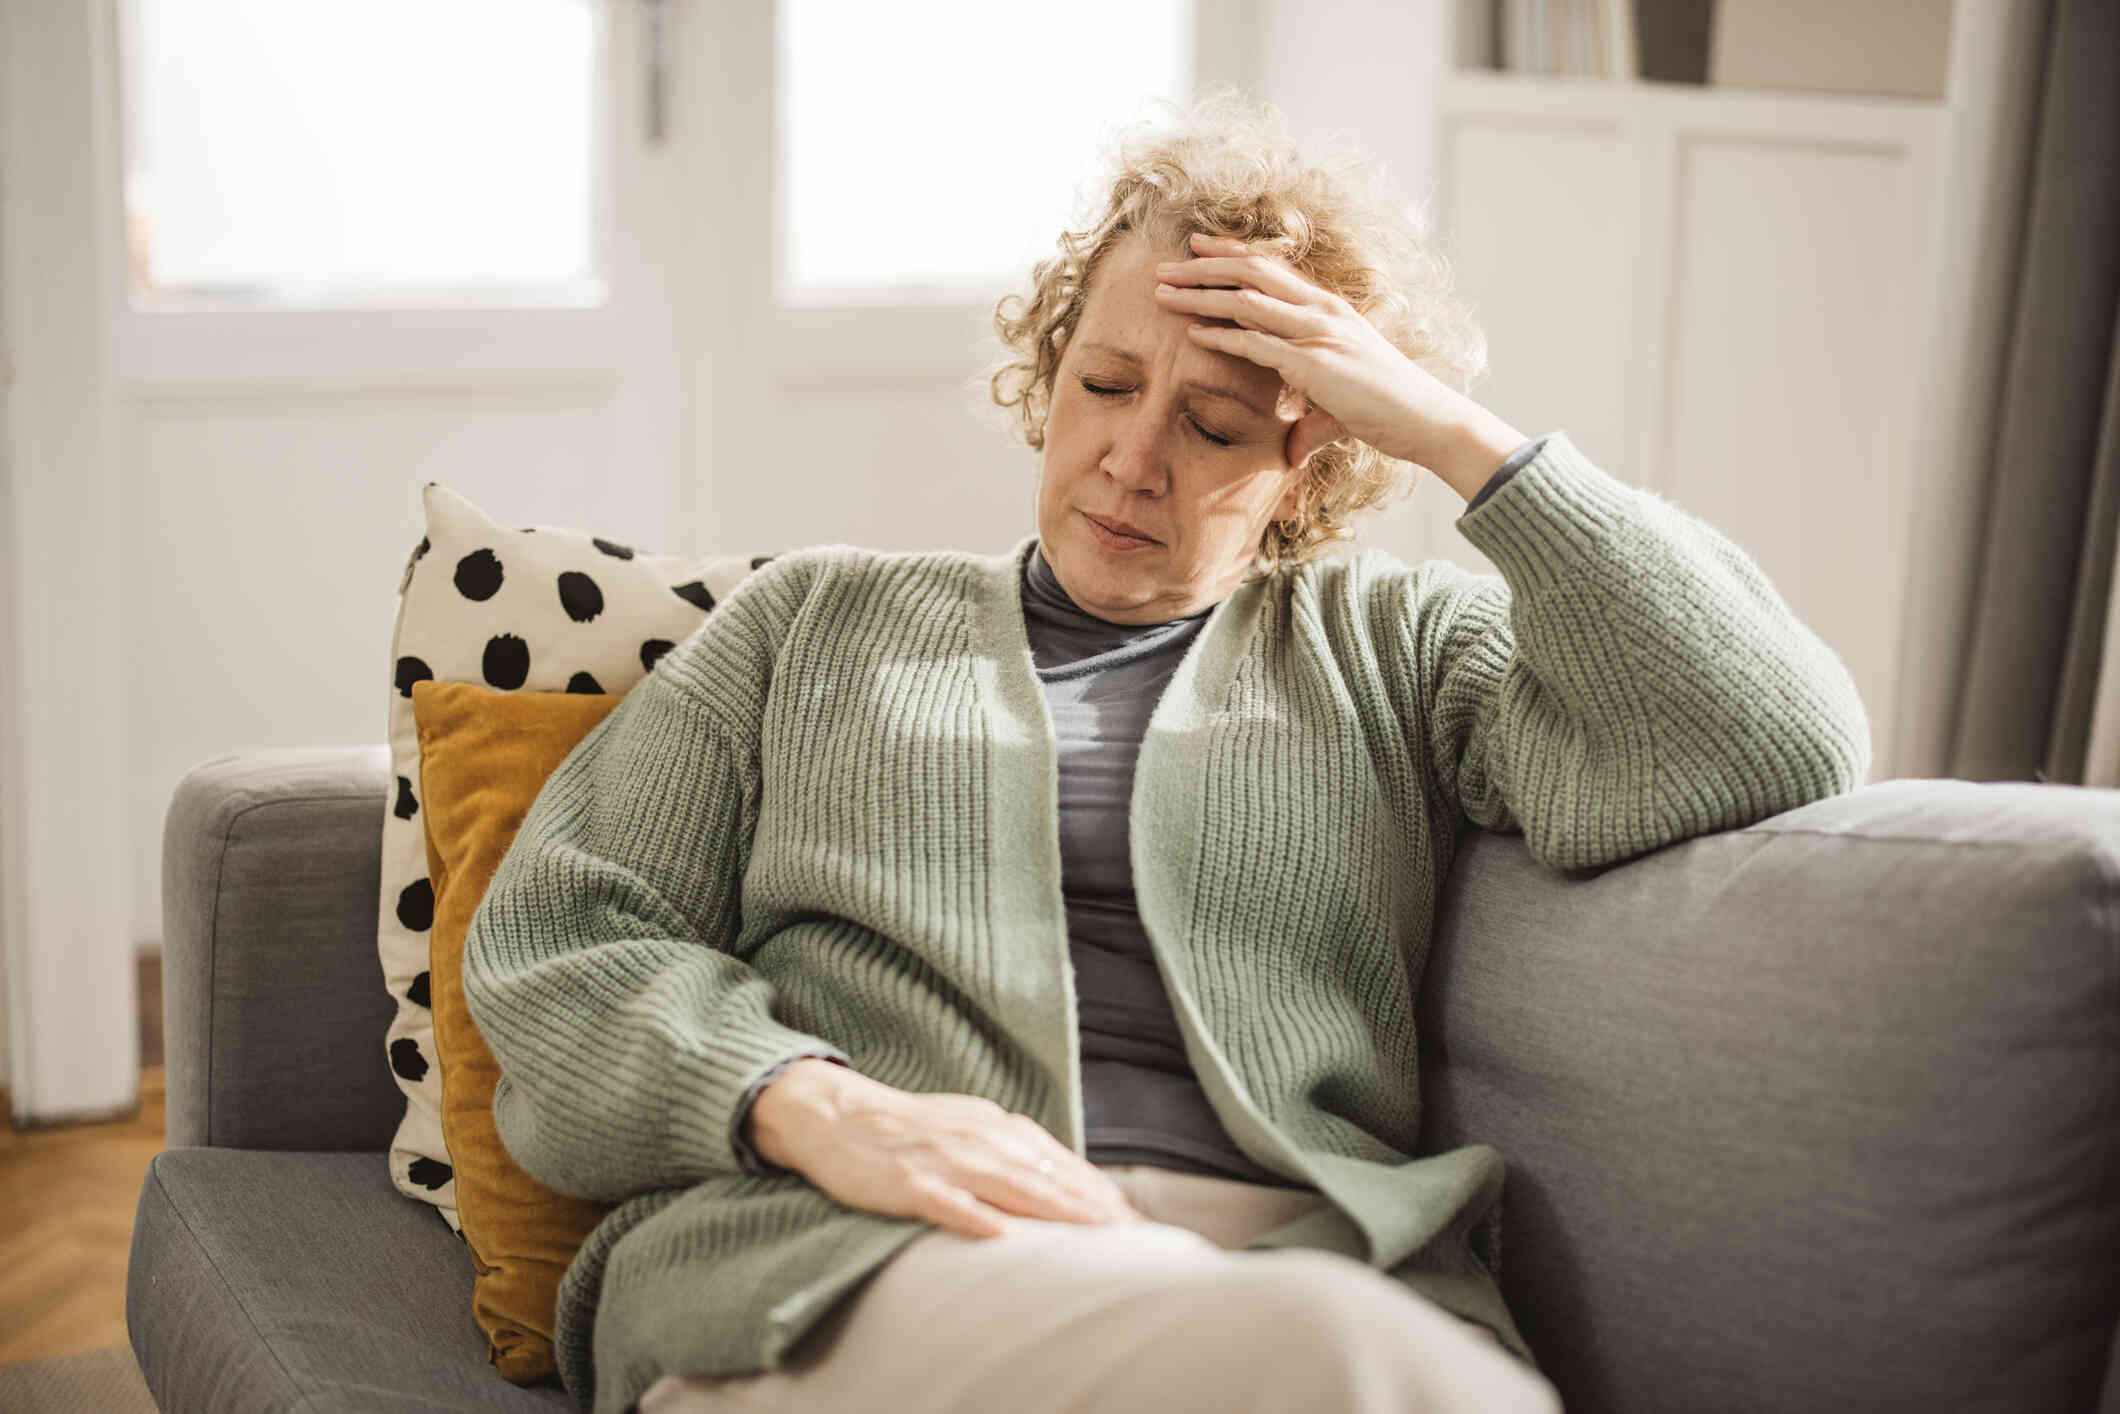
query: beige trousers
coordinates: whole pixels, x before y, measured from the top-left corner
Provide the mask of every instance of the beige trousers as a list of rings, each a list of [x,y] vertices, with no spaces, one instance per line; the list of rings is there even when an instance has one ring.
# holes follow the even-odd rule
[[[714,1377],[666,1375],[643,1394],[638,1414],[764,1414],[768,1411],[918,1411],[923,1414],[1079,1414],[1141,1410],[1170,1414],[1299,1411],[1393,1414],[1560,1414],[1553,1387],[1481,1326],[1462,1320],[1366,1264],[1340,1254],[1309,1249],[1232,1250],[1328,1201],[1321,1194],[1143,1165],[1101,1165],[1150,1222],[1095,1225],[1012,1217],[1013,1232],[975,1240],[936,1227],[911,1242],[830,1311],[772,1370]]]

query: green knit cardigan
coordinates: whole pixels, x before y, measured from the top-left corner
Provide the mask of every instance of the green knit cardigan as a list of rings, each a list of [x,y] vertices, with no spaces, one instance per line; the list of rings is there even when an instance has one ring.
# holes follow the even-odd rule
[[[585,1408],[620,1414],[663,1373],[727,1374],[771,1368],[836,1302],[931,1224],[848,1208],[796,1175],[746,1175],[731,1147],[731,1109],[753,1079],[790,1053],[820,1048],[902,1091],[982,1094],[1084,1152],[1077,1023],[1061,884],[1054,738],[1021,616],[1018,585],[1034,536],[1004,554],[878,552],[836,544],[787,553],[748,577],[575,748],[537,797],[474,918],[464,955],[466,1000],[502,1071],[493,1107],[502,1142],[525,1171],[557,1191],[615,1204],[566,1272],[555,1322],[561,1380]],[[1872,760],[1868,721],[1850,674],[1733,542],[1663,499],[1610,477],[1557,430],[1534,459],[1455,525],[1501,576],[1369,551],[1285,570],[1237,589],[1216,606],[1161,697],[1140,749],[1129,824],[1137,902],[1197,1076],[1233,1140],[1262,1166],[1323,1192],[1329,1204],[1250,1243],[1335,1250],[1389,1274],[1533,1358],[1501,1298],[1497,1270],[1504,1157],[1483,1143],[1421,1157],[1415,1002],[1439,893],[1463,822],[1522,835],[1537,860],[1563,870],[1606,865],[1705,833],[1740,827],[1863,784]]]

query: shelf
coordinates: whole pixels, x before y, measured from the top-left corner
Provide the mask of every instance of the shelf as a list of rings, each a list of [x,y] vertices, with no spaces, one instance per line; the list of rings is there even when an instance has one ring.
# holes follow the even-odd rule
[[[1704,76],[1706,83],[1648,81],[1658,87],[1769,95],[1808,101],[1882,102],[1936,108],[1947,102],[1951,37],[1966,0],[1893,0],[1888,4],[1848,6],[1844,0],[1452,0],[1446,10],[1446,52],[1459,73],[1489,75],[1508,82],[1633,84],[1642,81],[1587,75],[1558,75],[1497,67],[1499,15],[1520,5],[1544,9],[1556,38],[1582,20],[1585,6],[1598,10],[1600,28],[1651,25],[1663,42],[1643,45],[1640,59],[1653,47],[1658,72]],[[1632,12],[1632,20],[1609,18],[1618,11]]]
[[[1565,119],[1572,117],[1611,121],[1655,117],[1688,126],[1753,127],[1777,132],[1894,141],[1933,130],[1949,109],[1945,103],[1918,99],[1737,89],[1677,83],[1509,73],[1490,70],[1446,71],[1438,99],[1442,113]]]

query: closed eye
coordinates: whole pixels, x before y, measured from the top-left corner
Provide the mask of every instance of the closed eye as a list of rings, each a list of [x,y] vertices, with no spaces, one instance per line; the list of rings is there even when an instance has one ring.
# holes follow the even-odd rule
[[[1086,379],[1080,379],[1080,384],[1086,391],[1101,397],[1110,397],[1123,395],[1127,390],[1120,388],[1097,385]],[[1210,443],[1225,447],[1232,445],[1231,439],[1219,436],[1209,431],[1195,420],[1188,418],[1195,430]]]

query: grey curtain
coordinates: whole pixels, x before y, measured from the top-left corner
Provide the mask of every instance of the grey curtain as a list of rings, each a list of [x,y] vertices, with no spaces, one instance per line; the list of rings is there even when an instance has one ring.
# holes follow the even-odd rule
[[[2110,615],[2116,524],[2120,524],[2120,297],[2120,87],[2113,83],[2113,59],[2120,54],[2120,6],[2109,0],[2052,0],[2028,203],[1991,469],[1981,554],[1945,775],[1966,779],[2082,784]]]

